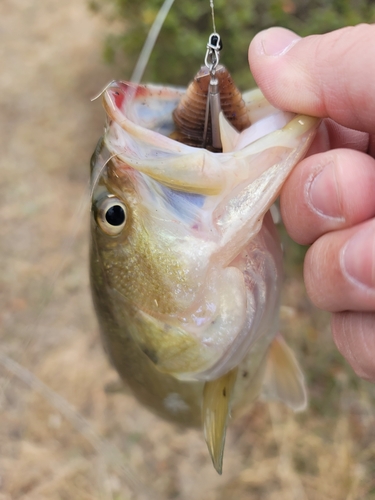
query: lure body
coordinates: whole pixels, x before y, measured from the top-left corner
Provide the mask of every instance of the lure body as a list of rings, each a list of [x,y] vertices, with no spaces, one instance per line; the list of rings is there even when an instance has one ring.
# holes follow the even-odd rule
[[[202,147],[202,139],[204,135],[205,122],[207,107],[207,98],[209,90],[210,73],[207,67],[203,66],[202,67],[186,90],[173,113],[173,118],[178,131],[173,134],[173,138],[191,146]],[[235,85],[233,80],[227,69],[220,64],[215,71],[215,77],[217,80],[220,91],[221,110],[226,118],[235,129],[240,132],[250,126],[250,121],[245,103],[239,90]],[[212,132],[209,122],[205,147],[209,149],[212,144]]]
[[[216,468],[220,473],[228,415],[242,412],[262,390],[297,409],[305,407],[306,399],[301,373],[291,352],[277,336],[278,313],[282,273],[282,249],[269,210],[291,169],[304,154],[312,140],[317,124],[316,119],[285,113],[272,108],[258,89],[243,95],[246,118],[252,125],[237,132],[221,113],[220,130],[223,153],[216,153],[184,144],[173,139],[176,132],[173,114],[185,93],[184,89],[137,85],[114,81],[104,92],[104,104],[108,117],[105,133],[92,158],[93,204],[91,227],[91,279],[94,302],[100,324],[104,346],[118,372],[141,402],[163,417],[185,425],[203,425],[208,446]]]

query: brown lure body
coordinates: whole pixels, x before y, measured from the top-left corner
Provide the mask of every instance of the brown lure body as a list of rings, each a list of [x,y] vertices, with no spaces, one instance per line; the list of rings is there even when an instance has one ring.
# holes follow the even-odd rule
[[[203,141],[208,91],[211,76],[209,70],[206,66],[202,66],[200,70],[188,87],[186,92],[177,107],[173,113],[173,117],[177,130],[173,135],[173,139],[188,145],[196,147],[204,147],[211,150],[212,144],[212,134],[211,130],[210,119],[208,121],[207,139],[204,145]],[[227,119],[239,133],[250,126],[250,122],[245,104],[240,93],[227,69],[223,66],[219,65],[216,70],[215,76],[219,83],[219,88],[221,105],[221,109]]]

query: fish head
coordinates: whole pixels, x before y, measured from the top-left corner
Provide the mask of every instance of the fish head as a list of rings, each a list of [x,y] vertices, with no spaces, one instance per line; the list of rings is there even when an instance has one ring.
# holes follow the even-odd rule
[[[174,125],[172,114],[185,90],[150,85],[144,86],[114,81],[106,90],[103,98],[107,116],[105,133],[94,155],[92,165],[92,247],[95,254],[94,263],[100,270],[101,289],[112,299],[115,315],[137,345],[159,370],[181,380],[207,381],[216,379],[240,364],[249,353],[254,352],[254,370],[276,333],[281,275],[282,250],[271,218],[267,213],[292,168],[308,149],[318,124],[316,119],[282,112],[272,107],[258,90],[243,95],[252,125],[239,134],[220,114],[220,129],[223,153],[216,153],[183,144],[173,139]]]

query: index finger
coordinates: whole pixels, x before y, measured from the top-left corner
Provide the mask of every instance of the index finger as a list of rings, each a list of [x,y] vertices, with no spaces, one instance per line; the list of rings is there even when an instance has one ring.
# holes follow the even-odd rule
[[[348,27],[323,35],[317,35],[300,38],[291,31],[281,28],[272,28],[259,33],[250,44],[249,53],[250,68],[257,83],[268,100],[278,108],[319,117],[329,117],[344,126],[366,132],[373,132],[375,124],[375,101],[372,90],[375,79],[375,25],[362,24],[354,27]]]

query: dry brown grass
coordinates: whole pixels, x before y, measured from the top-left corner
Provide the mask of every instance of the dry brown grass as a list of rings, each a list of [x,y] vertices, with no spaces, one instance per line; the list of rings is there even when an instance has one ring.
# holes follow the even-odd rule
[[[20,363],[29,386],[3,365],[0,370],[0,500],[84,500],[144,498],[222,500],[226,499],[309,500],[347,500],[375,498],[375,461],[374,388],[357,379],[339,356],[330,339],[327,317],[312,308],[305,297],[302,283],[291,273],[285,287],[282,328],[305,368],[310,394],[310,408],[305,414],[295,415],[276,404],[257,403],[252,413],[232,424],[228,435],[223,477],[217,476],[212,467],[201,433],[174,428],[141,408],[129,394],[106,394],[104,386],[117,378],[103,356],[89,295],[87,271],[87,209],[79,210],[88,175],[88,159],[102,128],[103,115],[98,104],[90,104],[89,98],[109,80],[116,76],[116,68],[105,68],[100,61],[101,43],[110,27],[87,12],[85,2],[72,0],[27,3],[20,0],[2,0],[0,22],[2,42],[0,50],[1,159],[0,182],[1,205],[0,246],[0,309],[1,353]],[[43,382],[65,401],[58,399],[37,381]],[[131,480],[136,483],[135,492],[130,487]]]

